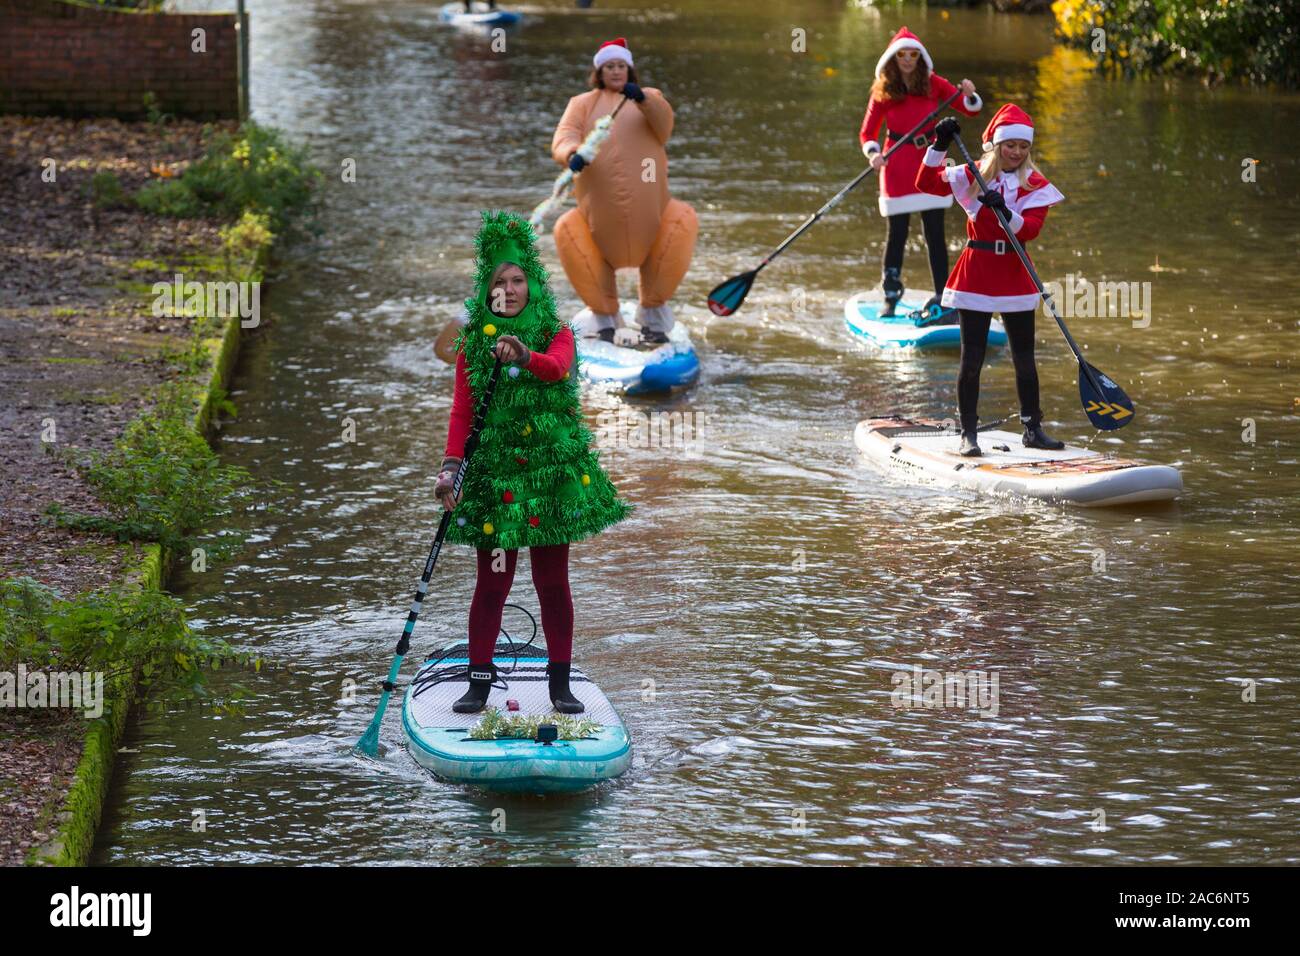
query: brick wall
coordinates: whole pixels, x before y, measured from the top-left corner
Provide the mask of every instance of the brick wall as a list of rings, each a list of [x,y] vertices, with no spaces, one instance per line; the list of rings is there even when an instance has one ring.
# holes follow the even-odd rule
[[[160,111],[200,119],[238,118],[237,17],[233,14],[154,14],[113,11],[65,0],[0,0],[0,113],[143,117],[145,93],[154,93]],[[206,53],[192,52],[193,30],[204,29]]]

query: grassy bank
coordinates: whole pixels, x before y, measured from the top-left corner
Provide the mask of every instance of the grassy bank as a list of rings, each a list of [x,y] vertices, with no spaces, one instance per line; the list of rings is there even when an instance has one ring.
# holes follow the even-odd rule
[[[149,124],[6,118],[0,128],[5,159],[20,171],[16,228],[0,237],[16,255],[17,265],[2,281],[13,305],[0,310],[0,340],[20,353],[14,372],[0,378],[0,396],[24,413],[0,425],[19,440],[17,454],[0,460],[0,506],[29,528],[0,554],[0,671],[101,673],[106,676],[104,714],[88,720],[63,708],[0,709],[0,739],[13,743],[0,766],[0,796],[17,809],[0,832],[0,861],[79,865],[88,858],[112,771],[113,756],[133,699],[164,682],[172,693],[203,694],[206,663],[233,652],[189,630],[180,602],[161,592],[173,557],[218,562],[235,554],[243,540],[226,527],[237,514],[269,505],[274,489],[259,488],[245,471],[221,465],[203,435],[234,409],[225,395],[244,329],[257,333],[246,314],[218,306],[203,289],[259,295],[271,248],[297,231],[310,209],[316,174],[304,156],[273,132],[253,125],[204,127],[157,118]],[[32,181],[30,171],[53,152],[55,180]],[[28,480],[36,464],[51,476],[43,486]]]

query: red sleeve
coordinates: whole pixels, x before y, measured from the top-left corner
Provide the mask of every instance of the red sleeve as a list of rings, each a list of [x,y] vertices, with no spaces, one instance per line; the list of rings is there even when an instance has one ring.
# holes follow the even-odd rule
[[[937,97],[936,106],[957,92],[958,88],[945,78],[937,74],[932,74],[931,81],[931,90]],[[982,99],[975,93],[974,98],[974,109],[968,104],[967,97],[961,95],[949,106],[967,116],[977,116],[982,108]]]
[[[473,418],[473,398],[465,366],[465,356],[463,351],[458,351],[456,360],[454,397],[449,421],[447,442],[444,455],[463,458],[465,444]]]
[[[1016,233],[1016,238],[1022,242],[1027,242],[1037,237],[1043,225],[1048,212],[1049,206],[1042,206],[1027,210],[1023,215],[1024,224]]]
[[[914,186],[919,190],[932,195],[945,196],[951,194],[951,184],[942,176],[946,167],[943,161],[944,155],[931,148],[926,151],[923,161],[919,166]],[[938,165],[931,165],[930,161],[936,155],[938,159]]]
[[[571,329],[566,325],[555,336],[544,353],[532,352],[526,366],[527,370],[543,381],[559,381],[569,370],[574,360],[575,344]]]
[[[868,142],[875,142],[879,145],[881,141],[880,136],[881,130],[884,125],[886,116],[886,101],[872,97],[867,110],[861,127],[859,136],[860,146],[864,145]]]

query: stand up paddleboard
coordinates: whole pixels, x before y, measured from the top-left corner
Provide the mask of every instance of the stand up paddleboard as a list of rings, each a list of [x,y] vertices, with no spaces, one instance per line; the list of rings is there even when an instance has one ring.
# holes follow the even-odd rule
[[[951,324],[919,326],[908,314],[921,310],[923,303],[899,301],[895,316],[884,317],[880,314],[884,307],[884,301],[867,295],[854,295],[845,302],[845,322],[850,332],[881,348],[954,348],[960,346],[960,330],[955,321]],[[987,343],[989,347],[998,347],[1008,343],[1005,328],[1001,320],[996,319],[991,322]]]
[[[635,348],[618,344],[620,340],[632,342],[639,340],[640,328],[635,321],[636,305],[624,302],[620,306],[625,327],[616,331],[614,344],[586,336],[589,310],[583,309],[574,316],[573,322],[580,361],[580,373],[586,381],[615,386],[630,395],[666,391],[689,386],[698,380],[701,368],[688,330],[679,319],[668,334],[669,341],[653,350]]]
[[[440,9],[440,19],[455,26],[476,27],[485,27],[508,26],[519,22],[522,18],[520,13],[498,8],[493,10],[485,2],[476,2],[472,4],[472,11],[467,13],[464,3],[445,3]]]
[[[855,446],[875,463],[910,482],[936,484],[998,495],[1018,495],[1090,507],[1111,506],[1172,500],[1183,492],[1181,473],[1173,467],[1140,463],[1067,445],[1064,450],[1052,451],[1025,448],[1018,433],[997,430],[981,431],[978,438],[983,457],[965,458],[958,454],[960,436],[936,420],[887,418],[859,422],[855,431]]]
[[[408,687],[402,707],[402,728],[415,761],[444,780],[483,787],[491,791],[529,793],[575,792],[621,775],[631,763],[630,738],[615,709],[603,693],[577,666],[570,671],[571,693],[586,706],[583,715],[601,725],[592,735],[580,740],[557,740],[548,744],[532,739],[471,739],[467,732],[482,719],[483,713],[457,714],[451,705],[467,691],[468,643],[462,641],[426,662]],[[497,643],[493,658],[499,670],[515,669],[502,677],[510,689],[492,688],[487,704],[510,716],[515,714],[548,716],[553,713],[546,670],[547,653],[537,647]],[[428,678],[445,668],[460,672],[460,678],[433,683]],[[518,703],[518,712],[507,709],[510,700]]]

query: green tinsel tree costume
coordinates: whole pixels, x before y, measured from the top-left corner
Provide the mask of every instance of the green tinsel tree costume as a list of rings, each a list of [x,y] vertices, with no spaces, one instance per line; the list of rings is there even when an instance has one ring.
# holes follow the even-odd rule
[[[468,462],[462,493],[447,540],[481,549],[532,547],[561,544],[584,539],[625,518],[633,508],[620,499],[591,447],[593,437],[581,416],[577,350],[572,367],[563,379],[546,383],[524,369],[503,367],[480,434],[479,444]],[[468,320],[457,341],[476,406],[486,387],[496,357],[491,352],[500,334],[514,335],[531,351],[543,352],[562,327],[544,269],[537,255],[533,232],[525,219],[509,212],[484,212],[476,244],[476,296],[466,302]],[[515,317],[501,317],[489,311],[489,283],[494,271],[504,262],[515,263],[526,275],[529,293],[527,306]]]

